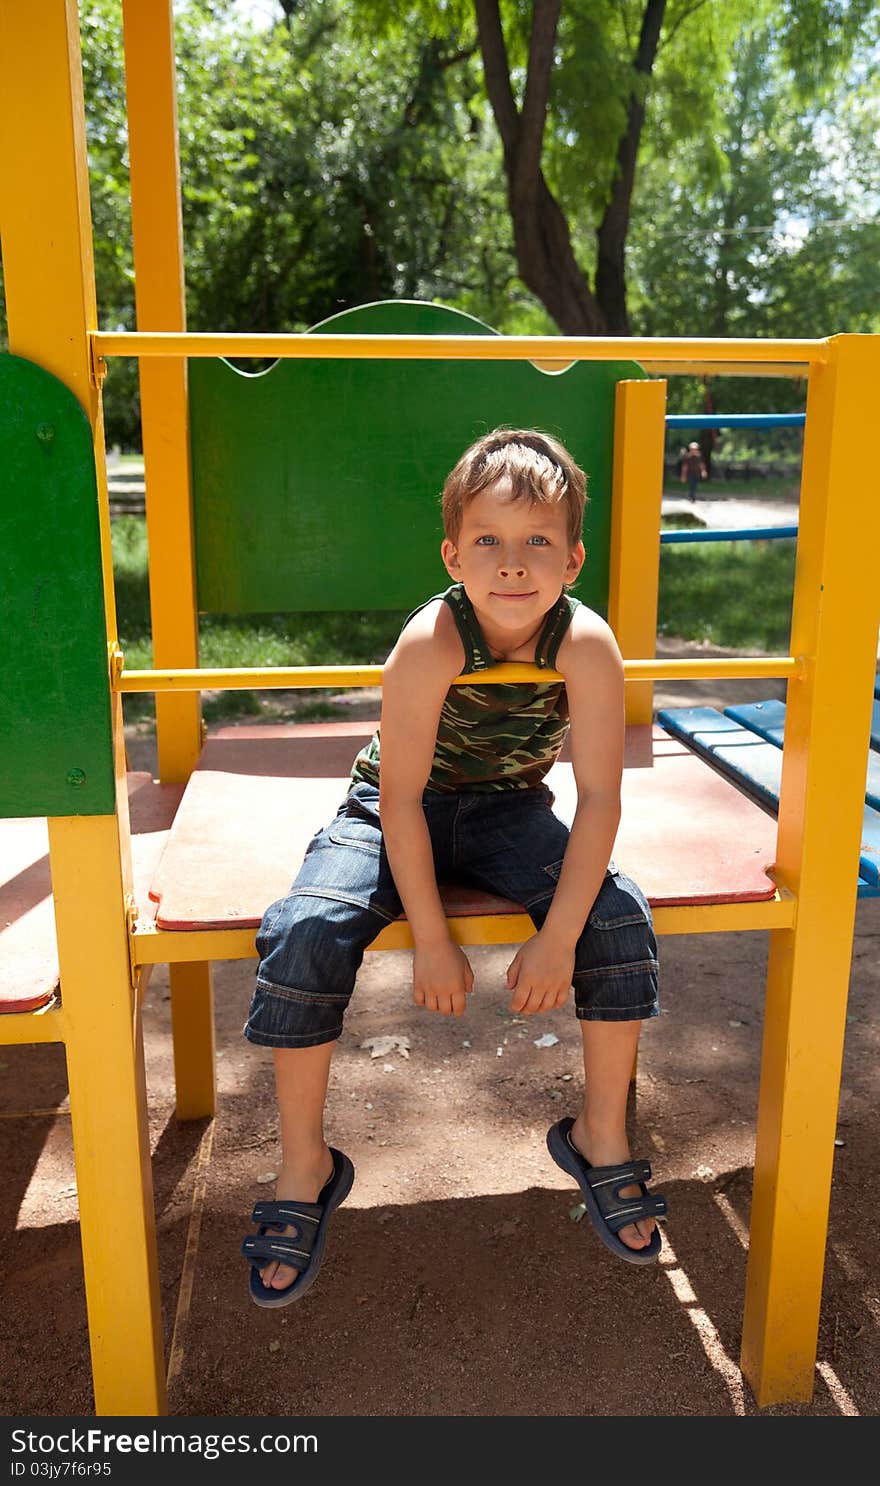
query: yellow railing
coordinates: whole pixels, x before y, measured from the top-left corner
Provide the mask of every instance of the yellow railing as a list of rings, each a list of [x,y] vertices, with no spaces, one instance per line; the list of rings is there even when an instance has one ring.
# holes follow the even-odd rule
[[[186,692],[212,689],[277,688],[372,687],[381,685],[383,668],[379,665],[341,666],[306,667],[208,668],[118,671],[113,680],[113,689],[124,693],[147,692]],[[624,660],[624,674],[627,681],[670,679],[802,678],[807,662],[801,657],[738,657],[731,659]],[[548,682],[564,680],[559,672],[524,663],[503,663],[481,672],[461,674],[452,684],[514,684],[537,680]]]
[[[672,367],[680,363],[683,371],[694,363],[774,368],[773,375],[792,376],[793,369],[826,363],[829,343],[821,339],[764,340],[700,338],[649,338],[534,336],[455,336],[143,332],[113,333],[93,330],[89,336],[93,363],[98,369],[102,359],[111,356],[148,358],[181,357],[231,357],[336,359],[523,360],[562,365],[581,360],[633,360]]]

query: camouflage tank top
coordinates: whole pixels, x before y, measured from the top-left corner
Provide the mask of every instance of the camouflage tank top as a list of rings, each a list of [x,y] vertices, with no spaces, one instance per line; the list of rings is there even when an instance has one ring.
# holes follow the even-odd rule
[[[481,792],[531,788],[540,783],[558,756],[569,726],[569,709],[564,682],[502,684],[453,686],[449,689],[440,714],[433,763],[425,789],[438,792]],[[461,584],[455,584],[409,614],[404,626],[436,597],[444,600],[452,611],[464,650],[463,673],[479,672],[497,665],[483,636],[475,611]],[[580,601],[563,593],[546,617],[536,645],[535,662],[541,669],[555,669],[558,651]],[[352,770],[352,781],[379,784],[380,760],[380,729],[356,757]]]

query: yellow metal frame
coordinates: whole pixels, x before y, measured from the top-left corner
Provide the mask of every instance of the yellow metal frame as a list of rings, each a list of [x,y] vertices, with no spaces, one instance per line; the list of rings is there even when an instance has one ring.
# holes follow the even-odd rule
[[[177,357],[244,357],[366,360],[385,359],[574,361],[579,360],[619,360],[623,347],[629,360],[667,363],[669,370],[710,360],[720,367],[747,361],[775,367],[774,376],[790,376],[827,360],[830,341],[818,339],[762,340],[711,338],[651,338],[585,337],[394,335],[231,333],[113,333],[96,331],[91,338],[95,358],[136,355],[139,359]]]
[[[197,694],[207,686],[374,685],[378,667],[212,671],[199,670],[189,487],[185,359],[192,355],[570,360],[620,357],[617,338],[192,335],[185,334],[170,0],[124,0],[139,331],[129,336],[99,332],[96,323],[76,0],[32,0],[28,6],[0,5],[0,48],[6,64],[0,105],[1,211],[11,348],[56,373],[79,397],[94,427],[119,782],[117,815],[49,823],[63,1005],[0,1019],[2,1042],[63,1040],[68,1059],[97,1412],[162,1413],[165,1405],[138,989],[153,962],[172,965],[179,1110],[185,1117],[212,1111],[214,1095],[209,960],[254,955],[254,930],[181,934],[128,922],[127,901],[130,855],[122,763],[121,693],[157,692],[162,779],[187,778],[201,743]],[[633,339],[624,349],[654,373],[719,370],[749,375],[809,375],[809,395],[791,651],[786,657],[680,663],[653,660],[664,391],[660,383],[623,384],[617,401],[611,612],[626,657],[630,720],[650,720],[650,682],[660,676],[785,676],[790,682],[779,816],[778,891],[770,902],[657,910],[661,933],[769,928],[771,937],[742,1362],[759,1404],[809,1400],[812,1388],[850,957],[879,601],[873,570],[880,532],[880,510],[857,463],[862,429],[870,425],[880,384],[880,338],[842,335],[823,340]],[[107,356],[136,355],[140,360],[156,668],[127,673],[117,652],[100,391]],[[459,943],[517,941],[531,925],[514,915],[450,921]],[[406,945],[407,925],[389,925],[373,948]],[[100,1203],[108,1187],[115,1193],[110,1225]]]
[[[123,0],[123,32],[129,129],[133,243],[138,328],[185,331],[184,266],[179,172],[173,18],[170,0]],[[186,352],[175,357],[139,363],[153,654],[155,666],[198,667],[198,629],[190,471]],[[169,966],[178,1118],[213,1116],[216,1106],[213,987],[210,962]],[[163,691],[156,695],[158,774],[163,783],[187,781],[203,744],[200,693]],[[92,360],[98,370],[103,360],[92,346]]]
[[[624,660],[653,656],[656,641],[659,580],[658,544],[660,531],[665,435],[666,381],[632,381],[618,383],[615,402],[614,452],[608,620],[616,636]],[[653,687],[649,678],[631,681],[626,690],[626,723],[633,725],[649,725],[653,716]]]
[[[198,668],[194,669],[129,671],[122,664],[112,678],[113,689],[122,693],[184,691],[199,691],[209,689],[270,689],[372,687],[381,686],[383,669],[380,665],[276,668]],[[633,659],[624,661],[625,680],[631,683],[648,680],[762,678],[799,679],[807,666],[803,658],[790,656],[719,659]],[[532,664],[511,662],[494,666],[490,673],[465,673],[456,678],[453,684],[511,684],[540,678],[545,681],[563,680],[559,672],[546,669],[540,672]]]
[[[63,1006],[0,1020],[0,1041],[23,1042],[26,1022],[33,1028],[29,1041],[63,1041],[67,1061],[95,1407],[99,1414],[162,1414],[167,1407],[139,998],[139,976],[132,980],[127,903],[130,893],[131,863],[121,708],[119,697],[113,701],[117,810],[113,816],[50,819],[50,854]],[[0,51],[5,63],[0,96],[0,216],[11,351],[39,363],[66,384],[79,399],[92,425],[98,486],[109,658],[115,645],[116,629],[101,399],[93,380],[89,336],[97,325],[77,6],[74,0],[39,0],[26,6],[0,4]]]
[[[653,910],[654,925],[659,934],[723,932],[794,927],[797,901],[786,889],[778,889],[772,898],[754,902],[658,907]],[[174,962],[181,963],[203,960],[256,958],[255,928],[230,928],[180,931],[159,929],[151,921],[135,925],[132,938],[133,962],[138,967]],[[446,919],[451,935],[460,945],[520,943],[534,934],[534,926],[527,914],[498,914],[490,916],[459,916]],[[368,948],[372,951],[413,948],[410,926],[403,920],[386,926]]]

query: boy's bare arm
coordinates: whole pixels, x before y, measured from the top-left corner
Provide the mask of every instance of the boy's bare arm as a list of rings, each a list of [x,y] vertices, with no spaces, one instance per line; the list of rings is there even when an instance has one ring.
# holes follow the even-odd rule
[[[389,862],[415,941],[413,992],[415,1001],[428,1009],[461,1015],[473,980],[468,959],[451,940],[436,881],[430,838],[422,805],[422,795],[430,773],[440,712],[451,681],[459,674],[465,656],[447,604],[428,605],[403,631],[384,669],[381,726],[380,815]]]
[[[576,943],[604,878],[619,822],[625,727],[623,665],[611,628],[597,615],[583,607],[577,610],[559,654],[558,668],[565,677],[571,717],[571,751],[579,799],[554,900],[541,931],[521,948],[508,970],[508,986],[515,991],[510,1007],[526,1013],[549,1010],[564,1003],[571,987]]]

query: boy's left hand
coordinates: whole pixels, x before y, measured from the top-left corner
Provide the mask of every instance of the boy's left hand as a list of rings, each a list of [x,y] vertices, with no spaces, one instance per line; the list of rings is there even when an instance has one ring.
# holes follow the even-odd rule
[[[507,987],[514,992],[510,1005],[511,1011],[527,1014],[550,1011],[565,1004],[572,984],[575,955],[574,946],[549,936],[545,937],[544,931],[540,931],[519,949],[507,970]]]

